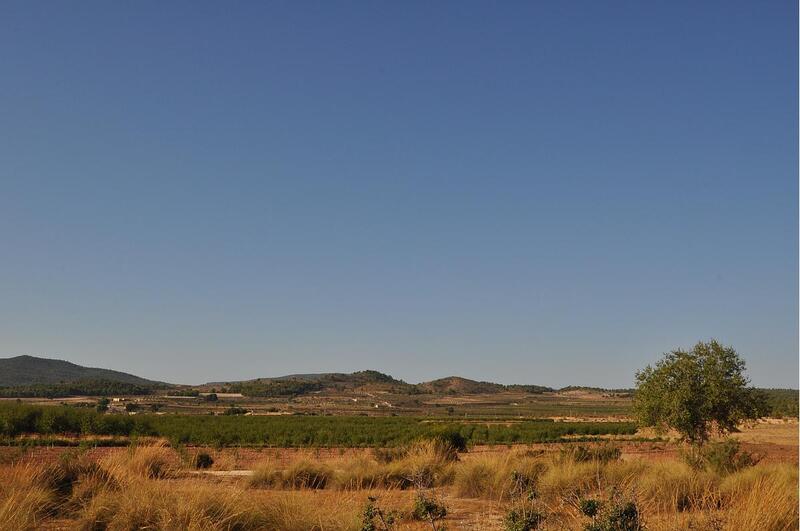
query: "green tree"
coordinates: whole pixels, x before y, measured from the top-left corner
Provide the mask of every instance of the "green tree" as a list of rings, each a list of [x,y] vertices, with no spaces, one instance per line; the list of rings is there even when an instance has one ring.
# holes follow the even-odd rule
[[[707,343],[698,342],[691,351],[676,350],[666,354],[655,366],[648,366],[636,374],[637,390],[634,401],[634,407],[640,426],[653,426],[659,429],[672,428],[679,432],[683,439],[694,444],[703,444],[713,431],[723,434],[735,431],[737,425],[746,420],[757,418],[761,408],[757,394],[744,374],[745,362],[732,347],[723,346],[714,339]]]

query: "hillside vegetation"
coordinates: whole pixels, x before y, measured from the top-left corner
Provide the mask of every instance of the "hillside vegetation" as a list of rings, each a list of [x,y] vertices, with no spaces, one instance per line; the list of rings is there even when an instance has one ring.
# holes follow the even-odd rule
[[[55,384],[82,381],[101,381],[120,382],[139,385],[152,385],[156,382],[126,373],[108,369],[84,367],[67,361],[23,355],[10,358],[0,359],[0,386],[23,386]]]

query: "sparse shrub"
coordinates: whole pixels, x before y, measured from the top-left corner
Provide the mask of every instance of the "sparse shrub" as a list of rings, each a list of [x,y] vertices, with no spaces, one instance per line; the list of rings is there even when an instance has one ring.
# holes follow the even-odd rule
[[[721,441],[710,442],[700,447],[693,447],[687,452],[683,452],[681,456],[685,463],[695,470],[699,470],[706,467],[718,474],[724,475],[756,465],[760,459],[751,453],[743,450],[738,440],[729,438]]]
[[[510,508],[503,519],[504,531],[532,531],[538,529],[545,520],[545,516],[541,513],[534,510],[524,505]]]
[[[640,531],[645,529],[640,517],[640,512],[638,507],[635,502],[626,500],[612,500],[598,518],[591,523],[585,526],[585,531]]]
[[[214,460],[210,454],[206,452],[199,452],[195,457],[194,462],[195,468],[202,469],[208,469],[214,464]]]
[[[590,518],[594,518],[597,514],[601,506],[600,501],[595,499],[589,498],[583,498],[585,499],[580,499],[578,503],[581,513]]]
[[[376,497],[370,496],[366,505],[362,513],[362,521],[360,531],[389,531],[393,530],[396,517],[394,512],[387,513],[378,505]]]
[[[436,522],[445,518],[447,514],[447,509],[445,505],[431,496],[427,495],[421,491],[416,494],[411,515],[414,519],[429,522],[435,531],[437,529]]]

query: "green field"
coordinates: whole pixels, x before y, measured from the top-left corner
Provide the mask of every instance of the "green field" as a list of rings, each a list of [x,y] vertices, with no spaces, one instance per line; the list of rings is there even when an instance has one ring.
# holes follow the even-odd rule
[[[403,445],[424,438],[430,438],[446,432],[459,432],[469,444],[499,444],[556,442],[567,436],[633,435],[637,429],[635,423],[571,422],[554,422],[550,420],[530,420],[504,424],[413,417],[315,416],[214,416],[192,415],[120,415],[99,413],[92,409],[63,406],[34,406],[14,403],[0,405],[0,432],[6,439],[33,434],[48,436],[78,435],[87,436],[152,436],[166,438],[174,444],[229,446],[235,445],[289,447],[367,447]]]

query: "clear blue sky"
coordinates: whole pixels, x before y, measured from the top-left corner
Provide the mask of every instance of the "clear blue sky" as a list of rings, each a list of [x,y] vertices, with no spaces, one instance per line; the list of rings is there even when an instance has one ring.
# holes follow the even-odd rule
[[[631,386],[635,370],[669,350],[715,336],[745,355],[755,385],[797,386],[798,365],[797,2],[736,2],[4,2],[0,8],[0,356],[32,354],[124,370],[157,379],[191,383],[305,372],[376,369],[413,382],[452,374],[507,383]]]

